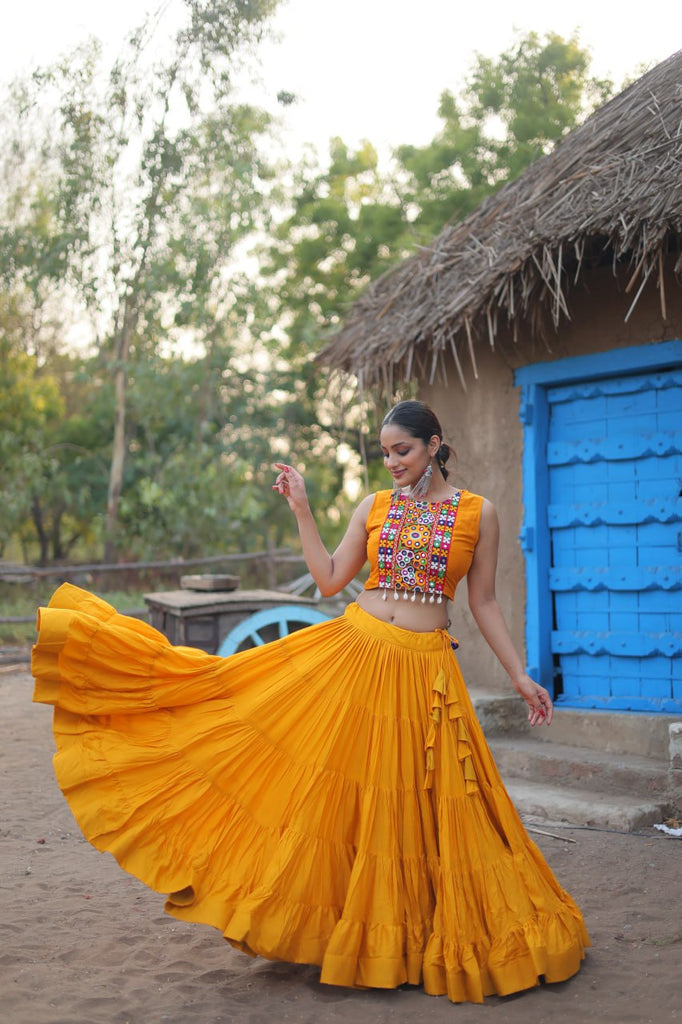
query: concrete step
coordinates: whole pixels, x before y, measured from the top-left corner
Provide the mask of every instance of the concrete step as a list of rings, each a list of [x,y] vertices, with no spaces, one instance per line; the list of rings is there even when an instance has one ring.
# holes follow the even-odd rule
[[[682,808],[682,723],[676,716],[588,710],[556,707],[552,727],[528,728],[525,705],[515,693],[499,694],[475,691],[471,694],[474,707],[503,779],[523,819],[529,822],[557,822],[633,831],[662,821]]]
[[[509,778],[504,780],[508,792],[522,820],[529,825],[535,823],[540,824],[563,823],[632,832],[662,822],[667,815],[667,806],[665,802],[639,800],[622,795],[609,794],[549,785],[538,782]]]
[[[493,693],[477,689],[470,689],[469,694],[477,717],[486,737],[495,736],[504,734],[524,732],[528,730],[526,705],[513,690],[503,694]]]
[[[552,725],[547,729],[537,729],[537,737],[541,742],[566,744],[604,752],[651,757],[659,759],[669,759],[670,735],[670,726],[682,720],[680,716],[639,712],[624,712],[571,708],[565,708],[555,704]]]
[[[488,740],[501,776],[577,789],[587,789],[607,794],[621,794],[648,800],[664,800],[669,791],[670,783],[669,761],[631,754],[625,755],[579,747],[557,742],[552,743],[540,741],[535,731],[531,736],[493,736]]]
[[[623,755],[628,754],[665,760],[671,758],[671,736],[679,734],[680,764],[682,768],[682,716],[676,715],[573,708],[562,707],[560,703],[555,706],[551,728],[538,728],[531,734],[540,741],[552,744],[557,743]],[[487,737],[508,733],[529,734],[526,706],[515,692],[498,693],[472,688],[470,694],[477,716]]]

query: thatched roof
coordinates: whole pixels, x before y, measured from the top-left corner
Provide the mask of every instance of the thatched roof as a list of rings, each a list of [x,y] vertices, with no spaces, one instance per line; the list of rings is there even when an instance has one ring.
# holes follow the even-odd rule
[[[675,271],[682,270],[679,241],[682,237],[682,50],[668,58],[594,113],[584,124],[570,133],[548,156],[538,159],[521,176],[484,201],[466,220],[446,227],[433,242],[373,283],[351,309],[344,325],[318,357],[324,364],[356,374],[365,384],[392,387],[415,376],[431,382],[439,370],[445,372],[446,356],[451,354],[464,387],[463,353],[467,352],[476,375],[475,349],[481,340],[494,346],[499,330],[538,332],[568,315],[567,294],[588,265],[605,262],[631,266],[629,315],[649,278],[659,286],[665,320],[665,297],[662,281],[663,257],[671,250],[678,254]]]

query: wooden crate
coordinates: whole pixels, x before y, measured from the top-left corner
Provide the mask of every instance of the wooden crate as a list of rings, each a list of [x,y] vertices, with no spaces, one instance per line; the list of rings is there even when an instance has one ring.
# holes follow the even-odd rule
[[[212,654],[216,653],[222,641],[239,622],[254,613],[274,606],[295,604],[314,605],[314,600],[276,591],[262,590],[236,590],[224,592],[206,592],[183,589],[145,594],[144,598],[149,610],[150,623],[167,637],[172,644],[195,647]]]

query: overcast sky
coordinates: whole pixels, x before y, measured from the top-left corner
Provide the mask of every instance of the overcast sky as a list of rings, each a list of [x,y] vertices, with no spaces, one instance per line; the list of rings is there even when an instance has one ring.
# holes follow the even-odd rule
[[[515,30],[554,31],[565,37],[578,30],[581,44],[592,51],[594,73],[611,76],[618,85],[640,65],[652,65],[682,47],[682,3],[678,0],[660,0],[654,5],[615,5],[599,0],[572,0],[568,4],[552,5],[543,0],[490,0],[465,4],[451,0],[285,0],[275,20],[280,41],[262,48],[264,89],[256,98],[272,107],[279,89],[297,94],[299,103],[286,111],[286,143],[292,157],[306,141],[324,150],[331,135],[341,135],[351,146],[366,137],[382,148],[406,142],[418,144],[430,140],[437,128],[437,99],[444,88],[456,90],[478,51],[493,57],[512,44]],[[160,3],[131,0],[103,3],[99,0],[21,0],[6,6],[0,38],[0,77],[6,80],[37,62],[49,61],[91,34],[103,40],[108,56],[116,55],[127,32],[139,24],[145,11],[156,9]],[[167,18],[176,16],[181,0],[169,0]]]

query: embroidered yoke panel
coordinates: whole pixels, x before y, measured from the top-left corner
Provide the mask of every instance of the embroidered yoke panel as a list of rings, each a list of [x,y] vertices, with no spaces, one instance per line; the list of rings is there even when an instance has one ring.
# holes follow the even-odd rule
[[[367,552],[370,563],[370,574],[364,589],[380,589],[422,595],[422,599],[452,599],[458,582],[469,570],[478,536],[482,497],[463,490],[443,502],[428,502],[410,499],[402,494],[395,495],[392,491],[377,492],[366,523],[368,535]]]

